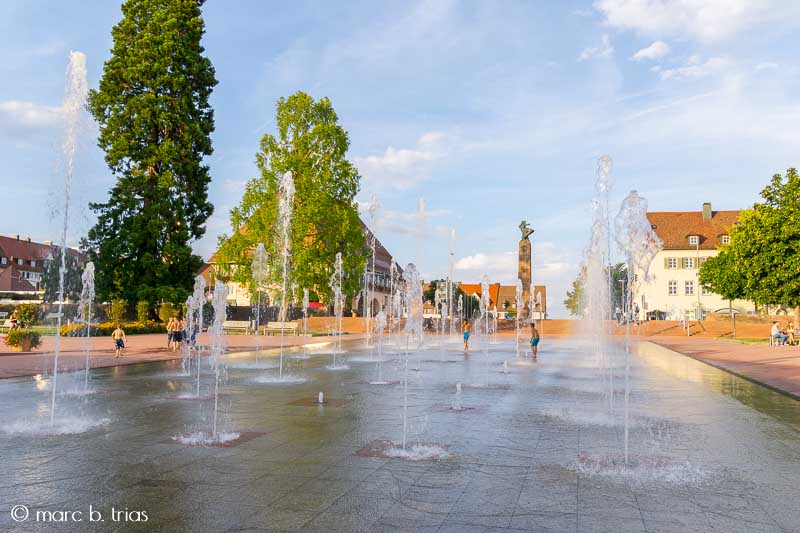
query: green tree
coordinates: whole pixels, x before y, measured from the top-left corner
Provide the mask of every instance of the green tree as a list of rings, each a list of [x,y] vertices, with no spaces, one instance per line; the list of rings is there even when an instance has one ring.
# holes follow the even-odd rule
[[[58,301],[60,280],[59,273],[61,266],[61,247],[53,247],[52,252],[53,258],[45,261],[43,268],[41,287],[44,291],[43,301],[49,303]],[[64,298],[71,301],[75,301],[79,300],[82,289],[82,264],[78,253],[73,250],[68,250],[65,259],[64,292]]]
[[[307,94],[300,92],[278,100],[276,113],[277,135],[267,134],[263,136],[256,159],[261,175],[248,181],[241,203],[231,211],[231,226],[239,229],[231,236],[220,236],[217,264],[221,269],[220,274],[248,287],[255,293],[251,272],[252,254],[258,243],[264,243],[271,264],[270,273],[273,284],[277,284],[282,272],[278,243],[277,211],[279,182],[286,172],[292,172],[295,190],[290,231],[291,249],[290,282],[321,295],[331,294],[329,283],[337,251],[342,253],[344,275],[343,292],[352,298],[360,289],[360,282],[367,255],[363,226],[354,200],[359,188],[360,177],[356,168],[345,157],[350,144],[347,133],[338,123],[338,118],[328,97],[316,101]]]
[[[731,317],[733,314],[732,301],[745,297],[745,279],[736,268],[737,264],[733,255],[728,249],[723,248],[717,256],[708,258],[701,266],[699,273],[699,282],[702,286],[728,300]]]
[[[123,19],[112,29],[113,45],[110,59],[105,63],[98,89],[89,92],[88,108],[99,125],[98,145],[106,152],[105,160],[117,179],[107,202],[89,204],[98,216],[97,223],[89,232],[84,245],[96,267],[96,286],[98,298],[102,300],[125,298],[131,301],[183,301],[191,291],[194,276],[201,264],[201,259],[193,254],[189,243],[205,234],[205,222],[214,210],[207,198],[209,171],[202,158],[212,153],[213,112],[208,100],[216,83],[214,69],[201,44],[204,27],[201,11],[203,0],[127,0],[122,5]]]
[[[775,174],[770,183],[762,191],[763,202],[754,204],[753,209],[743,212],[738,225],[730,230],[731,241],[729,248],[733,263],[743,279],[745,297],[759,304],[783,304],[797,308],[800,304],[800,207],[800,177],[794,168],[789,168],[785,175]]]
[[[608,266],[604,269],[606,275],[605,279],[609,280],[610,288],[610,302],[609,314],[613,316],[614,310],[618,307],[623,310],[623,297],[624,291],[627,287],[627,267],[624,262]],[[585,287],[586,271],[583,266],[572,285],[572,290],[567,290],[567,296],[563,303],[572,316],[583,316],[585,308]]]

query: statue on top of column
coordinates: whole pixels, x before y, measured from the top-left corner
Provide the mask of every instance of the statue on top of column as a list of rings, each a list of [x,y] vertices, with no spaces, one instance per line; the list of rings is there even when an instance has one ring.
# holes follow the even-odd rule
[[[522,220],[519,226],[522,236],[521,240],[529,240],[529,236],[534,233],[534,231],[526,220]]]

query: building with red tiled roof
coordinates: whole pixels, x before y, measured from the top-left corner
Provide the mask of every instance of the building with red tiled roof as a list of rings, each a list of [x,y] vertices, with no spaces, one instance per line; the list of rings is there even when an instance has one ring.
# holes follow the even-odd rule
[[[679,212],[648,212],[647,217],[655,233],[662,241],[663,247],[652,263],[646,277],[643,272],[635,272],[634,293],[634,311],[639,310],[639,318],[689,319],[694,320],[703,319],[706,313],[725,311],[732,307],[741,312],[752,309],[752,303],[744,301],[729,302],[699,286],[699,268],[707,258],[717,255],[719,247],[728,244],[730,228],[737,224],[741,210],[714,211],[710,203],[703,203],[701,211]]]
[[[13,236],[0,236],[0,292],[19,293],[34,293],[39,290],[44,270],[45,261],[52,259],[52,244],[48,242],[42,243],[33,242],[29,237],[22,239],[17,235]]]

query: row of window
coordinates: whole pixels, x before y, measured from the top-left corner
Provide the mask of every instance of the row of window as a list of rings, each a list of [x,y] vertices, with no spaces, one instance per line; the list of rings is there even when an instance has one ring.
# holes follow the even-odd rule
[[[699,244],[699,236],[692,235],[688,237],[689,245],[695,246]],[[720,241],[722,245],[726,245],[730,243],[730,235],[720,235]]]
[[[8,263],[8,258],[6,257],[0,257],[0,264],[5,265],[9,264]],[[16,262],[19,266],[23,266],[25,263],[24,259],[20,258],[16,258]],[[36,265],[36,260],[30,260],[29,263],[31,267],[35,267]]]
[[[684,295],[689,296],[693,296],[695,293],[695,282],[691,280],[686,280],[688,281],[684,281]],[[673,296],[678,295],[678,282],[673,280],[668,282],[668,295]],[[701,287],[702,293],[704,295],[708,295],[713,293],[704,287]]]
[[[700,258],[688,257],[679,258],[671,257],[665,259],[665,267],[668,269],[691,269],[698,268],[709,258],[705,257]]]

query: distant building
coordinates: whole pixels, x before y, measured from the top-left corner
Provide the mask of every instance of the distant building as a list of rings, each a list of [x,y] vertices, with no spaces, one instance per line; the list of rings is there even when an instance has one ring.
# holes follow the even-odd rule
[[[490,283],[489,288],[489,303],[490,315],[497,313],[498,318],[504,319],[506,315],[513,316],[517,313],[516,298],[516,285],[503,285],[499,283]],[[539,308],[534,309],[534,318],[538,319],[546,316],[547,301],[546,296],[546,287],[542,285],[534,285],[534,295],[541,294]],[[482,294],[482,288],[480,283],[464,283],[454,280],[453,284],[460,288],[466,296],[480,299]],[[427,317],[438,317],[439,313],[433,302],[425,301],[424,306],[424,312]],[[453,302],[453,315],[457,314],[457,302]],[[529,302],[524,302],[527,307]]]
[[[699,287],[699,268],[706,260],[717,255],[719,246],[728,244],[730,227],[737,225],[741,210],[713,211],[710,203],[704,203],[701,211],[683,212],[648,212],[647,217],[653,230],[663,243],[663,249],[658,253],[649,270],[649,281],[644,281],[641,272],[634,272],[633,301],[639,309],[639,318],[680,320],[678,319],[702,320],[707,312],[728,312],[730,304],[720,296]],[[733,309],[743,312],[752,307],[748,301],[736,300],[732,304]]]
[[[30,237],[22,239],[17,235],[13,237],[7,236],[0,236],[0,293],[9,293],[21,295],[28,295],[35,297],[42,289],[42,284],[45,262],[53,258],[53,247],[51,242],[38,243],[31,241]]]

